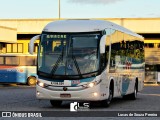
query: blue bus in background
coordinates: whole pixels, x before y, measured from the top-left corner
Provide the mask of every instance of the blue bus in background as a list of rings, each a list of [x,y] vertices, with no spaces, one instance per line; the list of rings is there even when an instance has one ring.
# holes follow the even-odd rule
[[[14,83],[20,83],[27,84],[31,86],[35,85],[36,83],[36,77],[37,79],[36,70],[37,57],[36,55],[22,54],[1,54],[0,57],[0,84],[5,83],[5,84]]]

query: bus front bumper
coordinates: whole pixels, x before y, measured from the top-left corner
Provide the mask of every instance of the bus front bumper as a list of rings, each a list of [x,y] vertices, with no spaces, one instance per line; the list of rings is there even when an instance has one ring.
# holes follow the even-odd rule
[[[91,101],[98,101],[103,100],[108,98],[108,94],[105,93],[107,93],[106,89],[104,90],[103,91],[103,87],[99,84],[91,88],[87,88],[82,90],[72,91],[71,90],[65,91],[61,91],[63,90],[59,91],[51,90],[41,87],[37,85],[36,86],[36,95],[37,99],[41,99],[58,100],[70,100]]]

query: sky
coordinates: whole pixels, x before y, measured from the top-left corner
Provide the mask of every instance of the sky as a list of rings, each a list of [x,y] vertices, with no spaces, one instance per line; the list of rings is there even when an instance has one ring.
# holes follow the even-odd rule
[[[61,18],[82,18],[80,19],[87,18],[156,18],[160,17],[160,0],[60,0],[61,6]],[[8,19],[8,18],[13,19],[22,18],[20,19],[37,18],[58,18],[58,0],[0,0],[0,19]]]

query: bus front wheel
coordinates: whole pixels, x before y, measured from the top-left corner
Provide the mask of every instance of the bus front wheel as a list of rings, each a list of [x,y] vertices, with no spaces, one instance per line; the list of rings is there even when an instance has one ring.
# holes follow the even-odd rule
[[[109,106],[111,102],[113,97],[113,93],[112,89],[109,89],[109,95],[108,99],[102,101],[101,105],[104,106],[109,107]]]
[[[27,83],[29,86],[35,86],[36,84],[36,77],[35,77],[32,76],[28,78]]]

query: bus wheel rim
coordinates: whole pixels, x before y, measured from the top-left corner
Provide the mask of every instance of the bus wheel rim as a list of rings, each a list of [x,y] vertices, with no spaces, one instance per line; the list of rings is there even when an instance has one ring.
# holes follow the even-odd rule
[[[33,85],[34,83],[35,85],[35,79],[34,78],[30,78],[29,80],[29,84]]]

